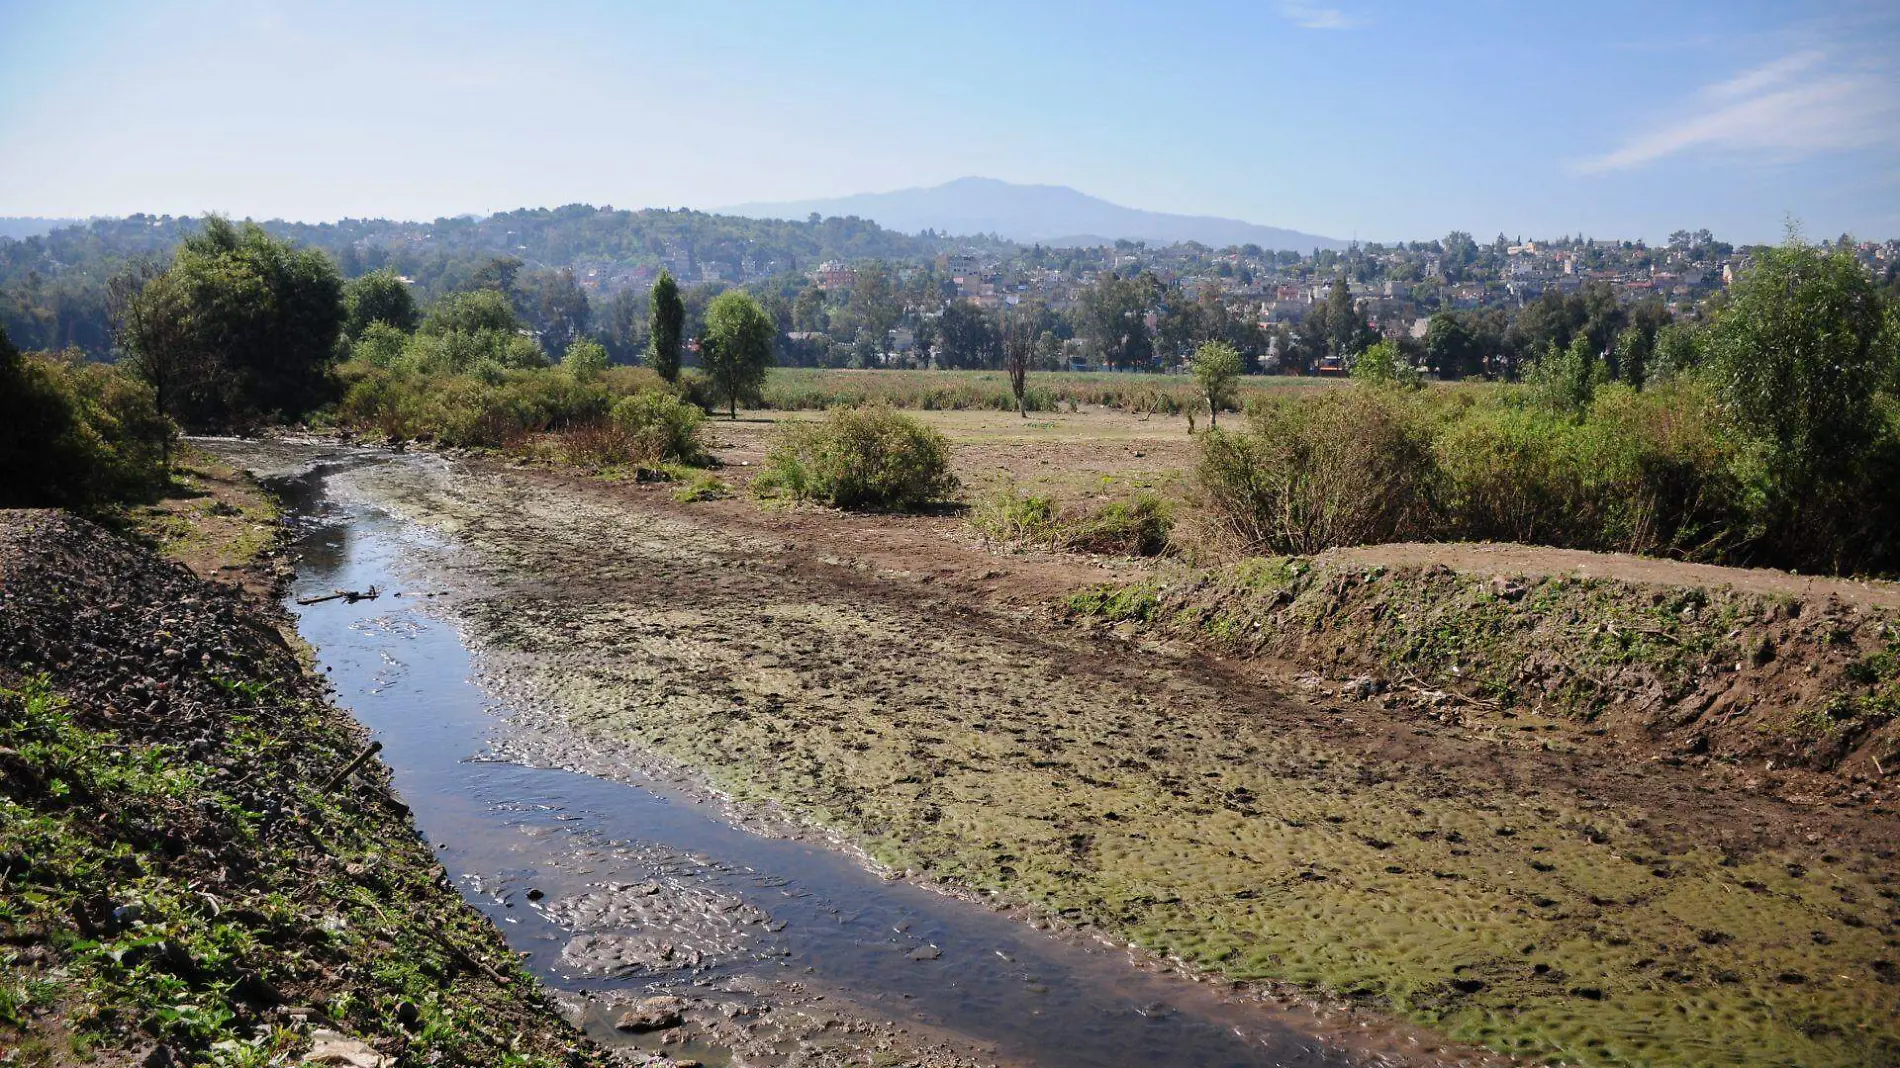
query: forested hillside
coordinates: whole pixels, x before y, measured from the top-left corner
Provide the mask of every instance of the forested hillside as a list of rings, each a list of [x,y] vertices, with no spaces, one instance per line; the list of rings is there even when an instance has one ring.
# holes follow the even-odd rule
[[[946,237],[902,235],[856,217],[795,221],[749,219],[684,210],[651,209],[631,211],[577,204],[555,209],[524,209],[479,219],[464,216],[425,222],[350,219],[321,225],[272,221],[261,224],[271,235],[331,253],[347,279],[387,267],[410,279],[423,300],[476,284],[478,273],[498,256],[519,258],[530,268],[572,267],[606,290],[645,285],[662,265],[683,278],[737,281],[811,269],[824,260],[905,259],[924,257],[963,242]],[[0,323],[23,350],[77,348],[103,357],[111,347],[107,281],[130,261],[148,257],[163,258],[204,224],[201,218],[136,215],[121,219],[101,219],[21,240],[0,238]]]

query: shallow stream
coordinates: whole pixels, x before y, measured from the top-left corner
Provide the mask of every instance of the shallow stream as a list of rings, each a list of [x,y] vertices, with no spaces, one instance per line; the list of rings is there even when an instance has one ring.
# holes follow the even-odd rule
[[[871,872],[852,858],[819,842],[754,834],[722,819],[715,806],[655,783],[632,783],[502,760],[495,744],[509,735],[508,710],[478,684],[477,665],[455,625],[431,561],[459,550],[436,534],[328,485],[356,464],[418,461],[361,458],[288,480],[285,489],[296,531],[297,577],[287,602],[344,705],[382,742],[399,791],[465,895],[495,921],[532,970],[554,988],[631,999],[668,990],[693,997],[739,999],[793,981],[829,995],[841,1013],[867,1012],[928,1034],[953,1036],[962,1047],[1001,1063],[1074,1066],[1344,1064],[1382,1058],[1345,1052],[1282,1021],[1269,1009],[1200,984],[1134,966],[1119,948],[1043,933],[1008,915]],[[374,587],[378,599],[297,605],[297,598]],[[690,1046],[673,1052],[718,1065],[722,1050]],[[620,1038],[597,1011],[587,1024],[599,1038]]]

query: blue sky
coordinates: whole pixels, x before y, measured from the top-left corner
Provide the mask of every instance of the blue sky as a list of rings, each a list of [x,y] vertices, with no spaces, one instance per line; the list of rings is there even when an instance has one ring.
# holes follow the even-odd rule
[[[314,220],[371,215],[413,218],[567,203],[698,207],[881,191],[976,175],[1065,185],[1133,207],[1236,217],[1340,237],[1410,240],[1466,229],[1478,235],[1664,237],[1671,229],[1707,227],[1732,240],[1775,240],[1792,214],[1810,235],[1900,236],[1900,10],[1890,3],[1418,2],[1002,3],[415,3],[110,3],[0,0],[0,216],[223,212]]]

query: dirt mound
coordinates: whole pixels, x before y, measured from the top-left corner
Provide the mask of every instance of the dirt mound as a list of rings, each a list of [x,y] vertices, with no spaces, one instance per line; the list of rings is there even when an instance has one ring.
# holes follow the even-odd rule
[[[1841,784],[1874,784],[1900,768],[1900,612],[1827,594],[1817,598],[1712,586],[1543,574],[1515,577],[1467,573],[1439,564],[1391,567],[1337,558],[1260,560],[1089,591],[1069,599],[1071,608],[1083,616],[1144,625],[1244,656],[1356,681],[1361,697],[1404,695],[1465,708],[1520,708],[1584,719],[1597,730],[1645,741],[1678,762],[1795,766],[1832,773]]]
[[[332,708],[265,614],[230,587],[207,582],[82,520],[54,511],[0,511],[0,866],[6,885],[0,925],[0,1046],[22,1050],[30,1063],[63,1063],[79,1047],[195,1063],[218,1049],[272,1061],[309,1049],[314,1029],[337,1032],[336,1042],[370,1041],[361,1055],[478,1064],[514,1062],[514,1040],[539,1063],[561,1062],[573,1042],[487,925],[451,890],[373,761],[339,780],[364,745],[347,716]]]

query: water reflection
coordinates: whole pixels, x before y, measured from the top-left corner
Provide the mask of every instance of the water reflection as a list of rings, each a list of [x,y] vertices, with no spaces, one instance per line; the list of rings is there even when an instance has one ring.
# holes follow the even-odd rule
[[[1093,951],[1039,934],[1016,921],[902,882],[885,882],[839,854],[813,844],[755,836],[715,818],[686,798],[589,776],[483,759],[486,737],[500,727],[491,698],[472,682],[471,657],[453,626],[426,611],[431,543],[420,531],[372,507],[342,503],[325,492],[326,475],[310,475],[283,487],[299,526],[300,573],[288,601],[343,702],[382,740],[400,792],[470,900],[496,921],[535,973],[555,985],[596,991],[790,977],[815,979],[896,1016],[951,1029],[994,1045],[1002,1055],[1053,1066],[1343,1064],[1347,1059],[1249,1006],[1225,1002],[1202,987],[1141,972],[1111,951]],[[387,592],[379,600],[296,606],[295,598],[374,585]]]

